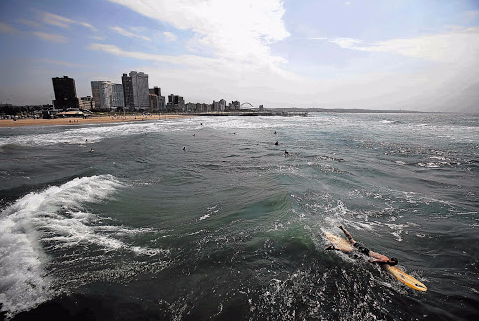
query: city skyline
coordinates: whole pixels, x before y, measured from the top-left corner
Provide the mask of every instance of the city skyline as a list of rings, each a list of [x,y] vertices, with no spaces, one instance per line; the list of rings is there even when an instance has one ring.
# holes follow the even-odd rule
[[[0,55],[2,78],[0,85],[0,103],[24,105],[50,103],[54,98],[51,77],[66,75],[75,79],[78,97],[91,95],[90,81],[103,80],[121,84],[121,70],[141,70],[150,76],[150,83],[162,88],[164,94],[177,93],[192,102],[207,102],[222,98],[230,101],[238,99],[273,108],[290,107],[394,109],[426,111],[479,111],[479,76],[479,1],[295,1],[291,0],[241,1],[214,0],[204,1],[147,1],[123,0],[97,1],[81,0],[72,2],[58,0],[32,1],[5,0],[0,3],[0,40],[7,45]]]

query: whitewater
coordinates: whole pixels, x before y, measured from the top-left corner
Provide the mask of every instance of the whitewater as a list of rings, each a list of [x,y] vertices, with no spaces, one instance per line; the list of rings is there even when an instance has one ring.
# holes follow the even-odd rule
[[[306,117],[195,117],[134,123],[0,128],[0,315],[4,320],[49,318],[204,320],[471,320],[478,316],[479,222],[479,119],[478,115],[444,114],[364,114],[314,113]],[[394,280],[377,266],[339,252],[323,250],[328,244],[324,230],[340,235],[339,223],[346,227],[357,239],[374,251],[399,258],[399,267],[428,286],[428,292],[419,293]]]

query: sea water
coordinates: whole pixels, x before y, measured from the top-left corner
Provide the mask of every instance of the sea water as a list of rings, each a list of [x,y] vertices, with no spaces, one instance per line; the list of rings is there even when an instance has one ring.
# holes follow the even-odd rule
[[[479,315],[479,119],[478,115],[440,114],[359,114],[319,113],[301,117],[195,117],[134,123],[0,128],[0,302],[3,319],[161,320],[472,320]],[[425,284],[428,292],[416,292],[386,274],[380,267],[342,253],[323,250],[328,244],[324,230],[341,235],[340,224],[347,228],[356,239],[374,251],[399,259],[399,267]]]

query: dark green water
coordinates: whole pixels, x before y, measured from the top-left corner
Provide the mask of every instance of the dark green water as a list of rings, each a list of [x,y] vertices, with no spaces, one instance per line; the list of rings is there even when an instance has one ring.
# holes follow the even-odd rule
[[[0,129],[0,144],[2,212],[0,218],[0,300],[5,317],[19,320],[46,317],[50,319],[149,320],[472,320],[479,314],[478,213],[479,118],[475,116],[432,114],[314,114],[307,117],[202,117],[145,123]],[[337,252],[323,251],[328,244],[322,233],[327,230],[339,234],[338,224],[344,225],[356,238],[374,251],[399,258],[399,267],[426,284],[429,290],[423,293],[409,289],[374,265]]]

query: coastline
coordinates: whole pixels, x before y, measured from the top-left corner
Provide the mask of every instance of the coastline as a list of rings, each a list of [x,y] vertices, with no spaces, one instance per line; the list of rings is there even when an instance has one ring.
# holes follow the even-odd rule
[[[141,115],[137,116],[132,115],[122,116],[106,116],[90,117],[85,119],[81,118],[65,118],[43,119],[36,119],[30,118],[18,119],[15,121],[11,119],[0,119],[0,127],[10,127],[33,126],[63,125],[80,125],[84,124],[107,123],[127,122],[171,119],[178,118],[191,117],[191,115],[168,114],[166,115],[155,115],[145,116]]]

